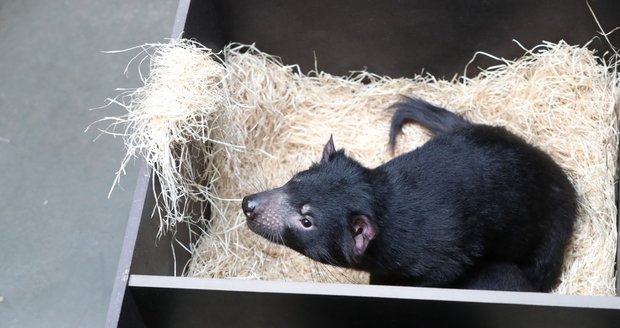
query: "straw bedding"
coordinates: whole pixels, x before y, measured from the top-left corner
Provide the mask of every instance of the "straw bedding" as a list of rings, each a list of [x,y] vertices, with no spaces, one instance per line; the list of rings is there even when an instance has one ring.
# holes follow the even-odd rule
[[[498,64],[469,79],[441,80],[428,75],[397,79],[359,72],[345,78],[318,72],[298,74],[275,58],[250,46],[230,45],[216,57],[210,50],[190,41],[180,40],[168,44],[143,47],[152,66],[144,87],[125,94],[119,101],[129,112],[115,123],[124,123],[129,158],[140,155],[146,157],[162,183],[163,192],[159,198],[163,211],[162,230],[181,220],[200,217],[200,212],[191,213],[189,203],[210,204],[211,215],[203,234],[190,248],[194,257],[185,269],[188,276],[243,279],[367,283],[368,277],[364,274],[319,264],[283,247],[269,243],[247,230],[240,208],[240,199],[245,195],[284,184],[293,173],[306,168],[319,158],[321,149],[332,133],[337,147],[367,166],[373,167],[393,158],[387,147],[390,112],[387,107],[404,95],[414,95],[456,111],[472,121],[503,126],[548,152],[567,172],[579,193],[579,218],[567,254],[560,285],[554,292],[568,294],[613,295],[617,230],[614,188],[618,139],[616,109],[618,75],[612,67],[585,47],[546,43],[525,52],[523,57],[514,61],[498,60]],[[420,126],[408,124],[398,142],[397,154],[414,149],[428,140],[428,132]]]

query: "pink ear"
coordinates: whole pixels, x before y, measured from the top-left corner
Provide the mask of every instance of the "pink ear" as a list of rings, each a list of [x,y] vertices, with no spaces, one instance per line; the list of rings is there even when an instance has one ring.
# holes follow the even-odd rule
[[[355,254],[359,256],[364,254],[371,240],[375,238],[377,230],[376,227],[369,217],[365,215],[357,215],[352,218],[351,223],[353,230],[354,250]]]

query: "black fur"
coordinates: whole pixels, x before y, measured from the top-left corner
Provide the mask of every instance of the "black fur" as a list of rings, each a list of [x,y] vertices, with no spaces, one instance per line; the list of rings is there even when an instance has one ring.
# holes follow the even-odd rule
[[[397,109],[392,118],[389,139],[389,144],[393,150],[396,143],[396,137],[401,131],[402,127],[406,122],[415,121],[421,124],[425,127],[430,130],[433,135],[453,131],[453,130],[470,126],[469,122],[457,115],[446,114],[446,110],[419,99],[414,100],[408,98],[409,101],[400,102],[389,107]]]
[[[548,155],[502,128],[470,123],[456,114],[418,99],[407,99],[395,105],[390,134],[390,145],[394,147],[396,138],[405,122],[415,121],[431,130],[433,137],[420,148],[400,156],[374,169],[366,168],[340,150],[336,151],[331,138],[325,147],[321,162],[296,175],[282,187],[245,197],[242,204],[249,228],[272,241],[286,245],[318,261],[368,271],[371,275],[371,283],[382,284],[534,291],[548,291],[557,284],[563,260],[563,253],[572,231],[576,213],[576,193],[564,172]]]

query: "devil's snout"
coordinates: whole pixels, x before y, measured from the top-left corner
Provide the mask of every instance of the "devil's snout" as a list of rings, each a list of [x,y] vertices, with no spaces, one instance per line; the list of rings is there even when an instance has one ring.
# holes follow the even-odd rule
[[[284,195],[281,189],[278,188],[246,196],[242,201],[242,208],[243,212],[247,218],[248,222],[253,221],[260,221],[264,223],[268,220],[276,220],[276,218],[280,218],[285,211],[286,207],[284,206],[283,199]]]
[[[249,229],[255,233],[273,242],[283,244],[285,241],[282,235],[287,225],[285,221],[295,217],[295,213],[288,204],[285,192],[280,188],[270,190],[261,192],[244,197],[241,204],[242,210],[246,217],[246,223]]]

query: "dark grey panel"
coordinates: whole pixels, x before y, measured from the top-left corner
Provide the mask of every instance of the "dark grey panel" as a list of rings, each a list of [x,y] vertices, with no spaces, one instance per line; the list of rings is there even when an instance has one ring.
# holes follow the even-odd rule
[[[511,39],[516,39],[529,49],[545,40],[555,42],[563,39],[570,43],[583,44],[597,35],[598,28],[584,0],[520,0],[488,1],[484,0],[464,1],[442,0],[426,1],[324,0],[300,1],[214,0],[214,7],[204,1],[193,1],[186,27],[187,34],[204,42],[226,43],[230,41],[253,43],[266,52],[279,56],[288,64],[299,64],[304,72],[313,69],[316,55],[319,69],[335,74],[346,75],[351,70],[367,69],[372,72],[396,77],[411,76],[424,70],[438,76],[452,77],[456,73],[462,73],[465,65],[478,50],[506,58],[515,58],[524,54]],[[590,0],[591,5],[603,27],[608,31],[620,25],[620,0]],[[493,61],[481,60],[472,65],[470,72],[476,72],[475,66],[487,66]],[[609,36],[615,45],[620,44],[620,32]],[[592,44],[601,49],[609,49],[603,41],[596,41]],[[214,21],[213,10],[217,13]]]
[[[138,304],[146,325],[150,327],[310,327],[365,327],[410,326],[432,327],[436,326],[481,327],[561,327],[565,328],[578,327],[616,327],[620,319],[620,310],[573,307],[534,306],[530,305],[406,299],[392,299],[388,298],[297,294],[166,288],[156,287],[140,287],[130,286],[130,291]]]

